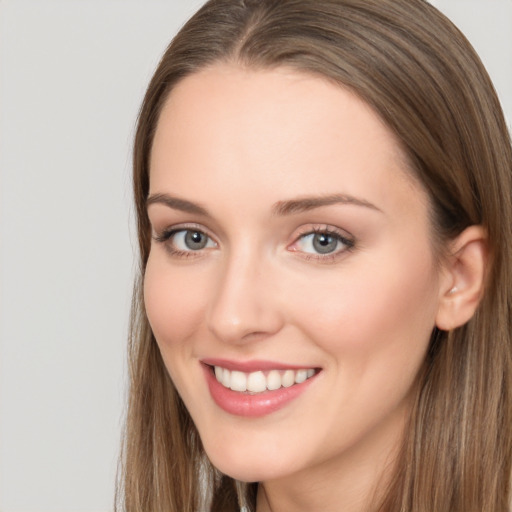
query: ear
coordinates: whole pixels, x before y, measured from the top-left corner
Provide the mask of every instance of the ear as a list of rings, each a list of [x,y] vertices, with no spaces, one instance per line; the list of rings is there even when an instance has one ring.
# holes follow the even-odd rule
[[[486,232],[481,226],[473,225],[466,229],[450,243],[450,253],[443,267],[443,276],[440,281],[440,299],[436,319],[436,326],[441,330],[448,331],[465,324],[473,315],[480,301],[484,289],[488,257]]]

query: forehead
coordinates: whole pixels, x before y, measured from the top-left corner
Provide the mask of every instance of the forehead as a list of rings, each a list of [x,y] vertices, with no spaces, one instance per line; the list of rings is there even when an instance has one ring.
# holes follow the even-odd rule
[[[150,187],[152,192],[163,192],[162,188],[191,190],[191,184],[195,182],[194,193],[204,200],[216,190],[219,183],[240,197],[247,191],[259,191],[265,198],[279,200],[278,194],[285,191],[275,184],[286,184],[286,194],[293,196],[339,192],[356,195],[366,194],[369,200],[383,204],[398,200],[394,193],[416,193],[423,203],[427,199],[405,164],[405,157],[394,135],[370,107],[350,91],[323,78],[288,68],[256,70],[225,64],[218,64],[187,77],[174,88],[163,107],[154,139],[150,168]]]

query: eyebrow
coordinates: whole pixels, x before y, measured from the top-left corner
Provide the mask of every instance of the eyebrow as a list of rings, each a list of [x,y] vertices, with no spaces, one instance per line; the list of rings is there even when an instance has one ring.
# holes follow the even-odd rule
[[[209,216],[207,209],[200,205],[187,200],[168,195],[169,194],[155,194],[148,196],[146,202],[146,208],[153,204],[163,204],[173,209],[193,214],[196,214],[205,216]]]
[[[299,213],[317,208],[336,204],[349,205],[354,205],[364,207],[381,212],[379,208],[373,204],[363,199],[357,198],[353,196],[344,194],[332,194],[334,195],[320,196],[315,196],[307,197],[284,201],[280,201],[275,204],[272,209],[273,214],[281,216]]]
[[[324,196],[313,196],[277,202],[272,206],[272,214],[278,216],[285,216],[303,212],[322,207],[336,204],[360,206],[381,212],[379,208],[373,204],[363,199],[357,198],[353,196],[344,194],[335,194]],[[153,204],[162,204],[170,208],[188,213],[206,216],[210,216],[208,210],[201,205],[187,200],[166,194],[159,193],[148,196],[146,203],[146,208]]]

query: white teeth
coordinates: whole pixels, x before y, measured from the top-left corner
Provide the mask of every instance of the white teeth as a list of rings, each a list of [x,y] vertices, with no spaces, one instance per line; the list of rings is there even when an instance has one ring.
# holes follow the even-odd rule
[[[281,381],[281,376],[278,370],[271,370],[268,375],[267,378],[267,389],[270,390],[275,390],[280,388],[282,384]]]
[[[247,373],[235,370],[231,371],[225,368],[219,366],[215,366],[214,371],[216,379],[225,387],[240,392],[260,393],[268,390],[272,391],[283,387],[288,388],[295,384],[299,384],[315,375],[315,370],[311,368],[307,369],[291,370],[271,370],[266,374],[262,371]]]
[[[237,371],[231,371],[230,387],[232,390],[237,391],[243,392],[247,390],[247,378],[245,373]]]
[[[295,379],[295,383],[300,383],[304,382],[307,378],[307,370],[303,369],[305,370],[299,370],[296,372]]]
[[[230,383],[231,379],[230,371],[226,369],[224,369],[223,372],[221,379],[221,383],[226,387],[230,387]]]
[[[251,392],[261,392],[267,390],[267,384],[265,376],[262,371],[258,371],[249,374],[247,380],[247,390]]]
[[[282,383],[283,387],[291,387],[295,382],[295,372],[292,370],[286,370],[283,376],[282,377]]]

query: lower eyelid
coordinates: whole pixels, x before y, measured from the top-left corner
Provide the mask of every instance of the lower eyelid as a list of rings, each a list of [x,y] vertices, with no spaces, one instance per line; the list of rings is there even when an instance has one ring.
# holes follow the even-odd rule
[[[302,253],[301,258],[307,261],[314,261],[320,263],[327,264],[331,263],[335,263],[348,251],[341,251],[335,253],[320,255],[322,254],[308,253]]]

